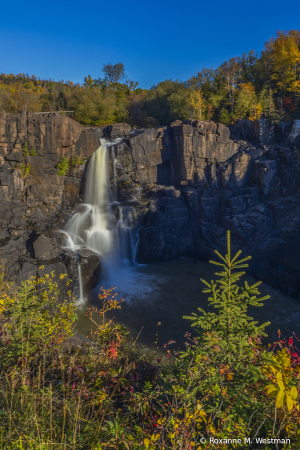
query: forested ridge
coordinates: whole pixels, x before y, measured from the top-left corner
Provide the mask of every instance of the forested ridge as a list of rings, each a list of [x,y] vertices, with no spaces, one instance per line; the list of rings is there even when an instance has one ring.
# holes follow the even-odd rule
[[[231,58],[215,69],[204,68],[185,81],[167,79],[148,89],[141,89],[138,82],[127,79],[124,64],[104,64],[102,78],[94,79],[89,75],[84,80],[83,84],[64,81],[43,80],[33,75],[17,74],[0,74],[0,109],[10,113],[16,113],[22,111],[35,112],[67,110],[74,111],[74,116],[80,123],[90,126],[101,126],[117,122],[127,122],[133,126],[152,127],[169,124],[177,119],[192,118],[218,121],[227,125],[238,119],[247,118],[252,120],[262,118],[274,121],[300,119],[300,31],[292,30],[286,32],[280,31],[266,42],[260,56],[253,50],[240,56]]]

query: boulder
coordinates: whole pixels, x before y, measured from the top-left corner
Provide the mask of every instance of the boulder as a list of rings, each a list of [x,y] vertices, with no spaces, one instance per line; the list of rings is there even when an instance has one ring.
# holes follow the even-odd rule
[[[60,245],[56,238],[43,235],[40,235],[36,240],[33,245],[35,258],[40,261],[46,260],[50,260],[56,258],[60,253]]]
[[[101,266],[100,259],[99,255],[91,250],[86,248],[82,248],[77,251],[80,261],[83,286],[84,292],[87,294],[90,290],[95,288],[99,284],[101,272],[102,272]]]
[[[105,127],[104,131],[105,137],[106,135],[109,139],[114,140],[118,138],[122,138],[129,134],[131,130],[131,126],[125,123],[115,123],[115,124]]]

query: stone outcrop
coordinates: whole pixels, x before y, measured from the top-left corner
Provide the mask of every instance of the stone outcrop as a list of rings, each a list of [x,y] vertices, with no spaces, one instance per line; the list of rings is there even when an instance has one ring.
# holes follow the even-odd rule
[[[140,196],[140,202],[148,200],[146,212],[143,216],[138,255],[141,262],[160,260],[186,255],[208,259],[215,257],[213,250],[226,251],[226,230],[231,230],[233,249],[242,249],[244,255],[251,255],[250,268],[253,275],[278,288],[288,295],[300,297],[300,280],[299,276],[300,244],[298,237],[300,220],[300,161],[297,156],[290,148],[266,146],[259,147],[241,142],[239,152],[224,163],[218,163],[214,172],[208,173],[206,186],[189,185],[183,186],[171,196],[162,185]]]
[[[71,280],[73,287],[73,292],[76,297],[79,297],[79,283],[78,262],[80,262],[83,291],[83,295],[86,296],[90,290],[94,289],[99,282],[100,277],[101,273],[101,267],[99,257],[99,255],[94,253],[92,250],[86,248],[82,248],[76,254],[69,250],[64,250],[62,254],[61,253],[61,258],[64,264],[65,271],[68,275],[69,280]]]
[[[116,157],[115,174],[111,166],[111,177],[123,177],[122,180],[130,179],[138,183],[157,183],[161,185],[170,185],[202,184],[207,182],[207,172],[215,170],[215,163],[224,162],[238,151],[238,145],[229,139],[229,129],[222,124],[217,124],[210,121],[199,121],[190,119],[185,121],[175,121],[171,126],[154,129],[138,130],[125,138],[120,144],[116,144],[112,149],[113,153],[111,161]]]
[[[61,237],[57,229],[62,228],[73,206],[81,200],[82,182],[85,166],[72,166],[66,172],[66,176],[59,176],[57,165],[64,157],[69,160],[76,156],[80,159],[87,159],[99,146],[99,134],[96,130],[88,129],[68,117],[58,114],[8,114],[0,111],[0,258],[7,277],[18,284],[32,276],[53,271],[58,275],[67,271],[61,257]],[[40,265],[44,266],[44,270],[37,270]]]
[[[118,138],[122,138],[129,134],[131,130],[131,126],[125,123],[115,123],[117,124],[110,125],[104,128],[103,130],[103,134],[104,136],[110,138],[108,139],[114,140]]]

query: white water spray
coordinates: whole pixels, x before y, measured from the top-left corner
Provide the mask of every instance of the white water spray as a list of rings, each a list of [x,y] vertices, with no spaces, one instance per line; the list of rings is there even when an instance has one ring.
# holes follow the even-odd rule
[[[116,278],[116,273],[122,269],[135,263],[136,245],[136,240],[133,234],[134,221],[133,217],[135,212],[130,206],[120,206],[112,196],[109,186],[109,177],[108,148],[102,140],[101,144],[97,151],[91,156],[88,167],[85,197],[85,203],[80,205],[78,209],[69,220],[64,231],[66,238],[63,246],[77,253],[79,249],[85,247],[100,255],[102,274],[103,281],[109,281]],[[78,259],[78,270],[80,286],[80,300],[83,300],[83,289],[81,276],[80,257]],[[113,166],[115,169],[115,163],[114,152],[112,152],[113,159]],[[119,205],[113,208],[113,205]]]

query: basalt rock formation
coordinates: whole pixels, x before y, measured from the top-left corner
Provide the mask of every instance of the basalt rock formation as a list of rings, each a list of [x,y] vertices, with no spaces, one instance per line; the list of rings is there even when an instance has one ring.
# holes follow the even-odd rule
[[[299,236],[300,218],[300,161],[296,146],[299,138],[294,123],[292,139],[293,148],[286,145],[252,143],[241,140],[229,140],[229,129],[220,124],[188,120],[183,122],[178,121],[170,126],[153,130],[137,131],[113,149],[116,170],[111,169],[111,177],[117,177],[119,188],[119,198],[124,201],[132,201],[139,212],[140,222],[138,258],[141,262],[163,260],[184,255],[209,259],[214,256],[213,250],[226,251],[226,229],[231,230],[233,248],[243,250],[244,255],[252,255],[250,268],[253,275],[277,287],[290,296],[300,296],[299,272],[300,266],[300,240]],[[291,137],[286,136],[287,142],[291,142]]]
[[[300,161],[297,150],[298,141],[297,126],[289,142],[287,132],[281,134],[280,145],[273,143],[265,144],[249,135],[250,142],[243,140],[243,126],[231,131],[223,125],[208,121],[187,120],[174,122],[171,126],[154,129],[132,129],[126,124],[116,124],[102,128],[85,128],[70,118],[55,114],[0,114],[0,190],[1,194],[0,241],[0,258],[8,278],[18,283],[33,275],[41,275],[52,270],[59,274],[67,272],[76,285],[77,277],[77,261],[75,255],[61,250],[61,232],[69,215],[83,199],[86,165],[70,166],[63,177],[58,175],[57,165],[64,157],[86,159],[99,147],[99,137],[119,140],[108,147],[111,186],[118,194],[118,201],[135,206],[137,217],[136,228],[139,234],[137,258],[140,262],[150,262],[183,256],[212,258],[214,249],[224,252],[226,245],[226,229],[231,230],[233,247],[252,257],[250,268],[254,276],[276,286],[288,295],[300,297],[299,271],[300,267]],[[87,252],[80,256],[85,284],[94,287],[101,271],[96,256]],[[66,286],[60,281],[63,294]]]
[[[59,274],[67,272],[61,256],[61,235],[57,230],[63,227],[72,208],[81,198],[81,181],[84,170],[84,164],[70,167],[66,176],[59,176],[57,165],[64,157],[69,160],[77,156],[79,160],[87,159],[99,146],[99,134],[93,130],[87,129],[74,120],[59,114],[7,114],[1,111],[0,117],[0,257],[2,266],[8,278],[18,284],[32,276],[40,276],[54,270],[59,280]],[[65,282],[59,281],[61,289],[65,290]]]

